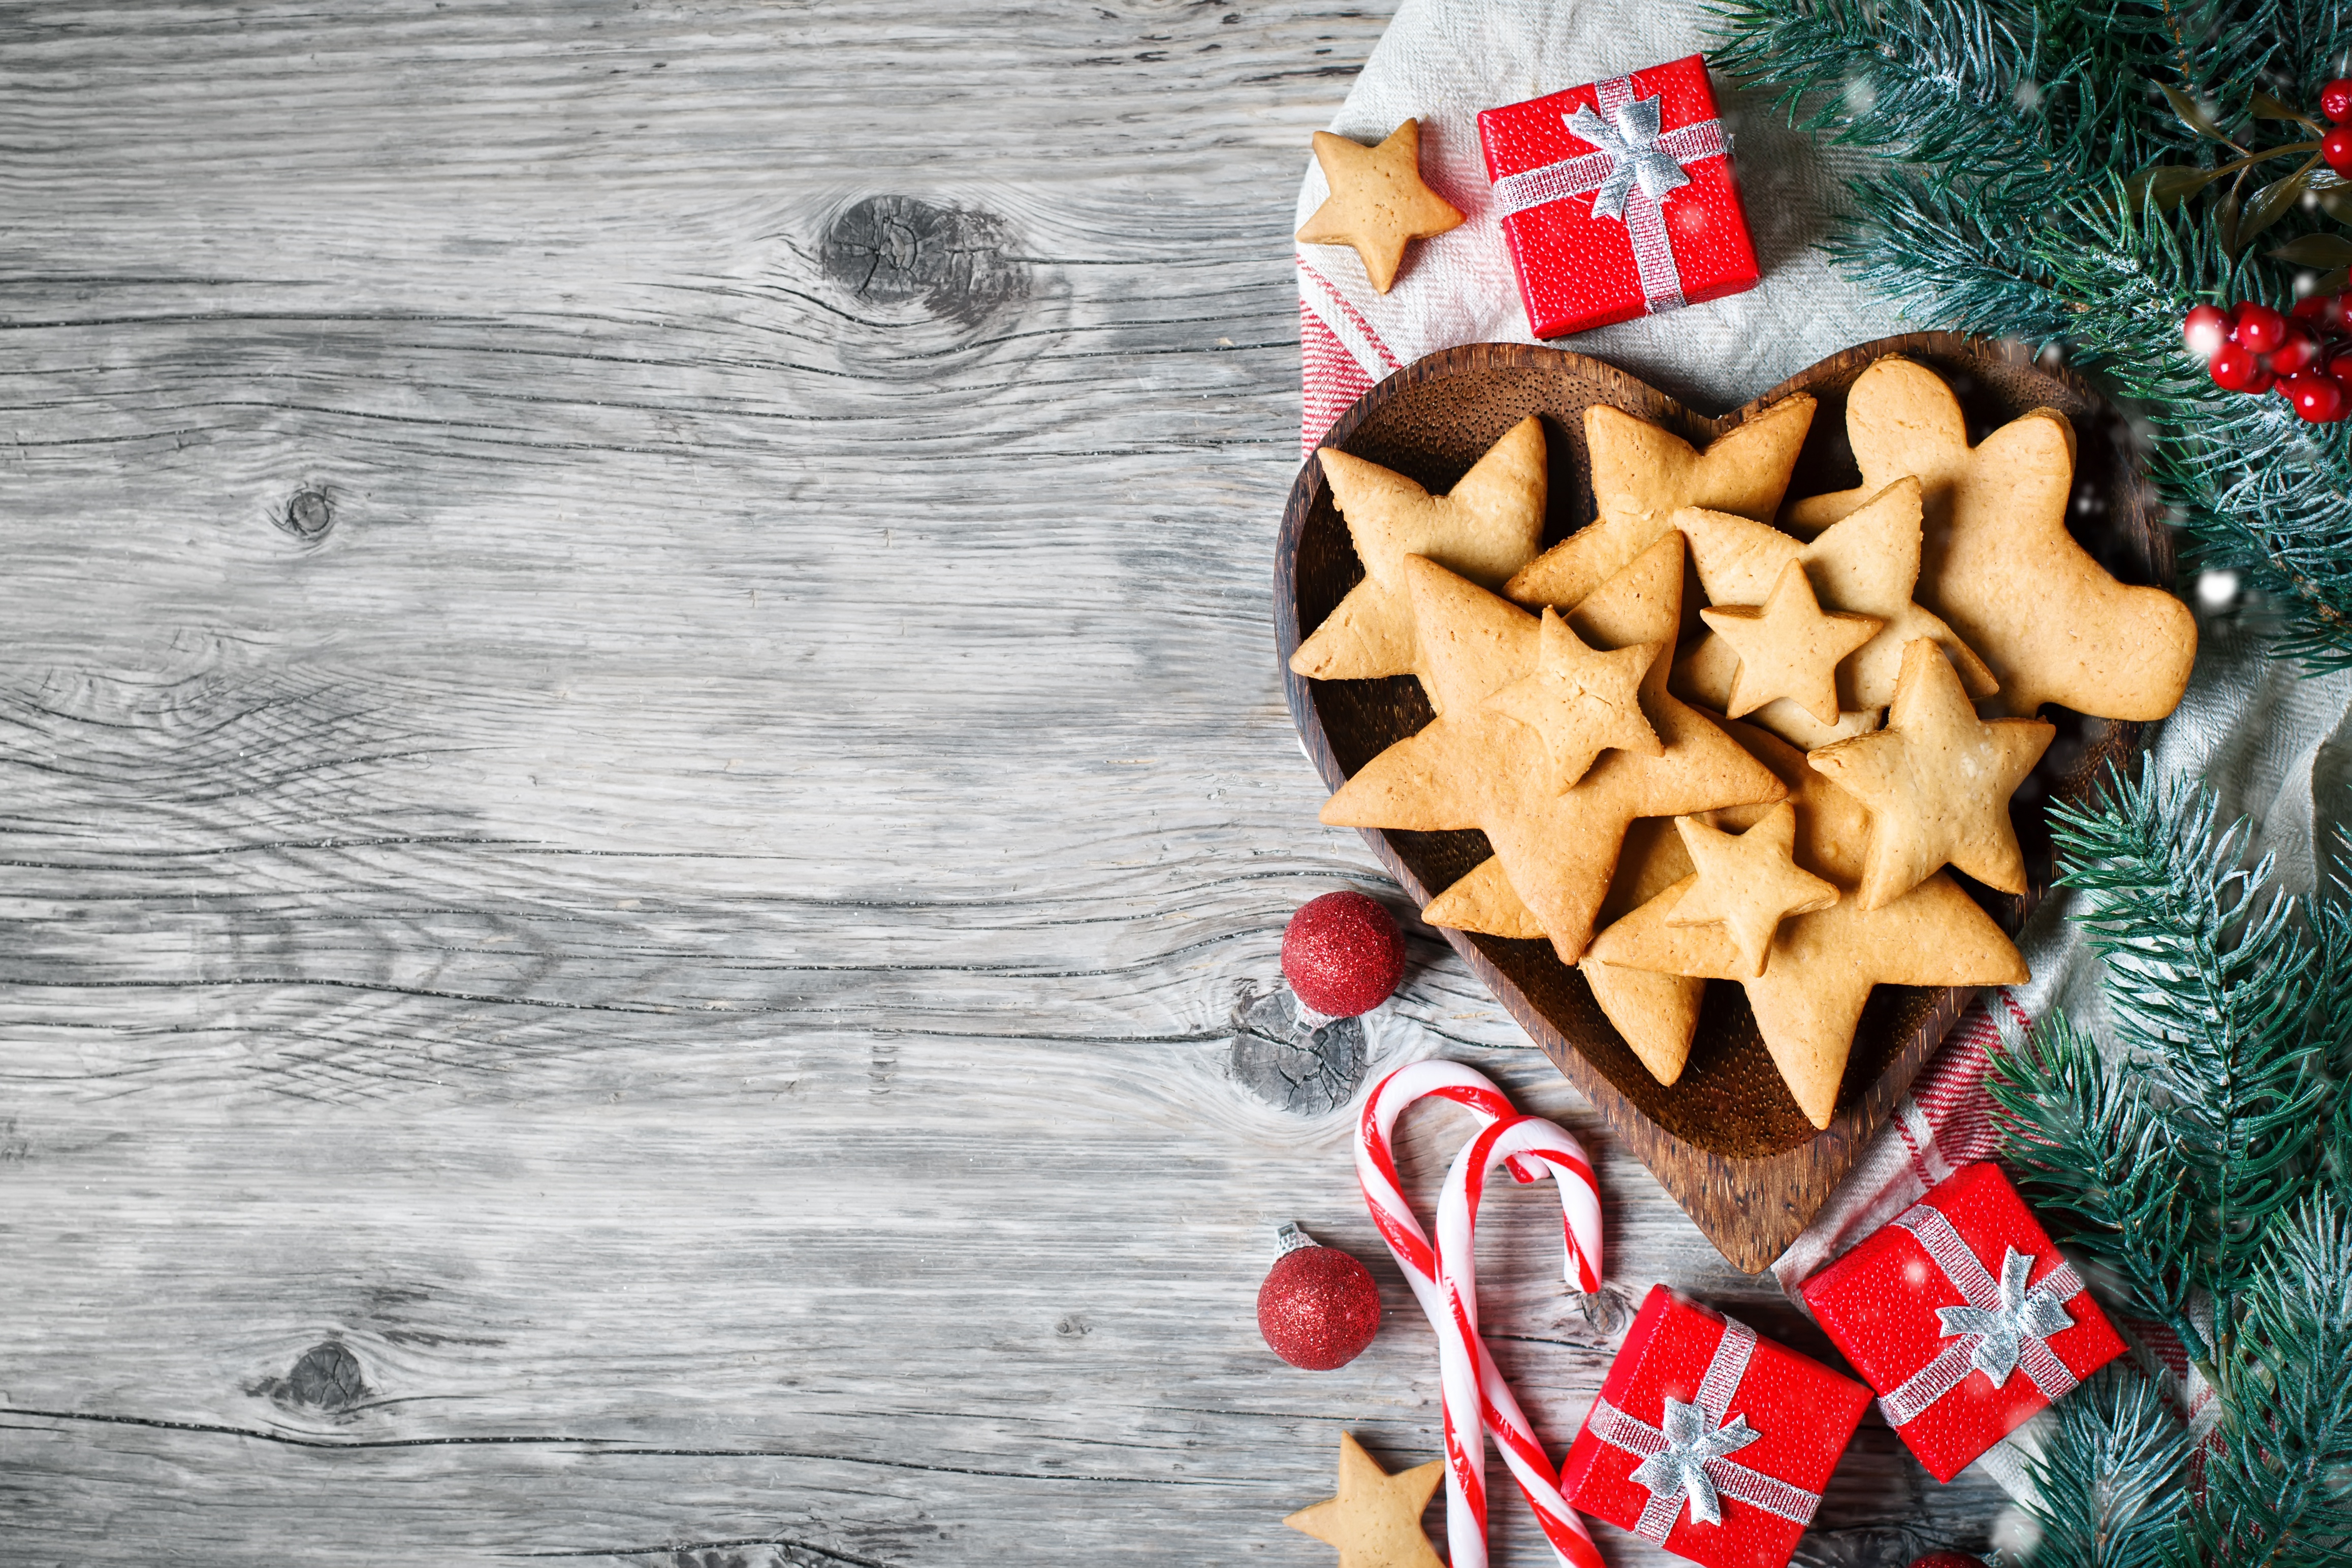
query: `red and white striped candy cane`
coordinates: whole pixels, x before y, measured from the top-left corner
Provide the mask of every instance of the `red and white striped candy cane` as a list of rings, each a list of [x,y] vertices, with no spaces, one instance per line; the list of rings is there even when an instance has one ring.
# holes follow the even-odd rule
[[[1482,1426],[1492,1431],[1559,1558],[1573,1568],[1602,1568],[1588,1534],[1559,1493],[1556,1477],[1514,1395],[1475,1331],[1461,1340],[1475,1361],[1477,1399],[1458,1406],[1449,1388],[1445,1407],[1449,1483],[1449,1537],[1457,1568],[1484,1568],[1486,1558]],[[1432,1060],[1400,1067],[1374,1087],[1360,1121],[1355,1160],[1368,1208],[1444,1346],[1454,1311],[1439,1281],[1439,1257],[1404,1196],[1395,1168],[1391,1142],[1395,1124],[1408,1104],[1427,1096],[1458,1103],[1477,1117],[1483,1130],[1518,1115],[1508,1098],[1480,1072],[1461,1063]],[[1549,1168],[1560,1176],[1571,1284],[1587,1292],[1599,1288],[1602,1256],[1600,1218],[1589,1165],[1566,1134],[1559,1134],[1574,1165],[1554,1165],[1548,1154],[1512,1148],[1497,1156],[1521,1182],[1533,1182]],[[1465,1471],[1461,1429],[1480,1459],[1475,1471]]]
[[[1515,1116],[1488,1125],[1457,1155],[1442,1190],[1437,1218],[1438,1289],[1446,1309],[1438,1329],[1444,1409],[1448,1412],[1448,1534],[1455,1561],[1484,1562],[1485,1448],[1476,1433],[1457,1443],[1451,1415],[1456,1409],[1483,1408],[1483,1419],[1561,1563],[1574,1568],[1601,1568],[1601,1561],[1585,1527],[1559,1490],[1557,1474],[1518,1408],[1487,1355],[1480,1334],[1475,1273],[1475,1231],[1486,1181],[1496,1166],[1507,1165],[1517,1173],[1531,1160],[1554,1175],[1563,1205],[1567,1282],[1582,1291],[1597,1289],[1601,1215],[1592,1172],[1580,1145],[1555,1124],[1532,1116]]]

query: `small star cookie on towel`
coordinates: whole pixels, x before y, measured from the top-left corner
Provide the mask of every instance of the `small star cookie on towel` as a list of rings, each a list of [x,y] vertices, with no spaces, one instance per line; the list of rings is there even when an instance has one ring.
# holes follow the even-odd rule
[[[1870,365],[1849,391],[1846,424],[1864,483],[1853,490],[1801,500],[1790,508],[1790,522],[1806,530],[1836,521],[1904,475],[1920,478],[1925,502],[1925,551],[1917,596],[1981,655],[1999,681],[2001,711],[2029,716],[2051,701],[2098,717],[2147,721],[2169,715],[2184,694],[2196,651],[2197,625],[2187,607],[2164,590],[2119,584],[2072,538],[2065,527],[2074,462],[2074,433],[2063,414],[2044,407],[2011,421],[1972,448],[1958,400],[1938,375],[1921,365],[1892,356]]]
[[[1698,874],[1666,918],[1671,926],[1719,925],[1731,938],[1743,968],[1738,978],[1755,978],[1764,974],[1773,936],[1786,916],[1822,911],[1837,902],[1841,893],[1834,884],[1801,868],[1793,859],[1796,822],[1794,807],[1784,800],[1745,832],[1735,837],[1694,818],[1676,819],[1675,826]]]
[[[1880,909],[1869,910],[1850,895],[1818,912],[1794,915],[1779,924],[1762,975],[1747,977],[1736,943],[1721,925],[1675,926],[1670,919],[1696,883],[1678,883],[1601,931],[1592,943],[1591,956],[1605,963],[1683,976],[1738,979],[1746,990],[1763,1042],[1800,1109],[1817,1128],[1829,1126],[1864,1005],[1875,983],[1927,986],[2015,984],[2031,977],[2024,961],[1999,927],[1952,879],[1937,873]],[[1727,727],[1787,784],[1798,823],[1793,859],[1801,868],[1845,889],[1861,875],[1870,816],[1861,802],[1809,765],[1803,755],[1766,732],[1734,722]]]
[[[1513,427],[1443,497],[1434,497],[1410,478],[1330,447],[1317,454],[1367,575],[1294,652],[1289,667],[1298,674],[1323,680],[1373,678],[1408,673],[1420,674],[1436,711],[1444,712],[1444,695],[1428,680],[1421,656],[1402,561],[1410,555],[1421,555],[1478,585],[1496,588],[1534,556],[1540,542],[1549,482],[1541,420],[1530,415]]]
[[[1841,662],[1876,636],[1885,623],[1880,618],[1822,611],[1800,561],[1789,561],[1760,606],[1720,605],[1700,610],[1701,620],[1733,649],[1738,658],[1725,713],[1737,719],[1777,699],[1791,702],[1823,726],[1836,725],[1841,709],[1835,674]]]
[[[1778,509],[1817,404],[1811,395],[1798,394],[1771,404],[1719,437],[1701,454],[1677,435],[1605,403],[1586,410],[1585,431],[1597,519],[1518,570],[1503,589],[1506,596],[1526,605],[1575,606],[1673,528],[1673,514],[1687,506],[1768,519]]]
[[[1339,1568],[1444,1568],[1444,1563],[1421,1527],[1421,1517],[1444,1477],[1444,1460],[1435,1460],[1393,1475],[1385,1474],[1350,1435],[1342,1434],[1337,1496],[1288,1515],[1283,1522],[1339,1549]]]
[[[2055,737],[2055,726],[2039,719],[1979,720],[1949,663],[1932,642],[1922,639],[1908,644],[1885,729],[1814,750],[1808,757],[1811,766],[1865,803],[1873,826],[1857,899],[1865,911],[1883,907],[1947,863],[2000,891],[2017,894],[2027,891],[2022,857],[2009,810],[2010,798]]]
[[[1327,131],[1313,136],[1313,150],[1331,191],[1295,237],[1302,243],[1350,245],[1360,257],[1373,288],[1384,296],[1393,283],[1407,243],[1444,234],[1465,222],[1465,215],[1424,184],[1418,169],[1420,130],[1417,120],[1408,119],[1377,146],[1369,148]]]
[[[1641,817],[1676,815],[1780,798],[1781,784],[1707,718],[1665,691],[1668,655],[1680,615],[1682,539],[1671,533],[1570,613],[1568,621],[1589,643],[1608,650],[1654,643],[1658,648],[1640,687],[1640,706],[1662,748],[1654,758],[1621,749],[1606,751],[1577,785],[1563,793],[1549,789],[1556,773],[1548,749],[1535,731],[1487,704],[1442,714],[1431,726],[1374,757],[1326,802],[1320,819],[1329,825],[1434,831],[1475,828],[1486,831],[1507,877],[1565,963],[1574,963],[1587,946],[1629,823]]]

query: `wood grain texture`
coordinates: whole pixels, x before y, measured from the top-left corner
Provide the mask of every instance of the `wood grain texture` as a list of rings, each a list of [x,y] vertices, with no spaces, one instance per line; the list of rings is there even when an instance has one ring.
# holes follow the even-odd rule
[[[1848,347],[1717,417],[1690,409],[1614,366],[1570,350],[1498,343],[1464,345],[1428,355],[1378,384],[1340,417],[1322,443],[1406,475],[1435,494],[1447,493],[1502,434],[1533,414],[1543,419],[1553,468],[1543,543],[1551,546],[1591,524],[1596,513],[1583,426],[1587,410],[1604,403],[1673,431],[1700,448],[1770,405],[1801,392],[1818,398],[1791,497],[1848,487],[1858,479],[1844,427],[1847,391],[1879,359],[1899,354],[1933,369],[1959,392],[1975,438],[2034,409],[2056,409],[2074,426],[2077,459],[2068,513],[2076,532],[2127,581],[2172,587],[2170,547],[2120,415],[2077,375],[2038,362],[2022,346],[1933,331]],[[1830,1125],[1817,1132],[1788,1093],[1737,983],[1710,981],[1687,1069],[1671,1087],[1659,1084],[1601,1010],[1580,972],[1559,963],[1550,944],[1446,931],[1450,945],[1732,1262],[1751,1273],[1769,1267],[1813,1218],[1976,994],[1974,988],[1878,987],[1863,1012]],[[1324,683],[1287,672],[1290,655],[1364,576],[1321,466],[1307,465],[1294,482],[1275,555],[1275,615],[1287,703],[1307,753],[1334,791],[1380,752],[1422,729],[1433,716],[1416,677]],[[2149,726],[2058,713],[2067,739],[2052,747],[2010,808],[2028,858],[2021,896],[1965,884],[2012,936],[2047,892],[2053,871],[2046,804],[2084,804],[2111,769],[2131,770],[2145,747]],[[1421,907],[1493,854],[1486,833],[1364,831],[1363,837]]]
[[[568,3],[0,9],[0,486],[9,518],[0,747],[0,1557],[15,1563],[480,1563],[537,1557],[680,1564],[1328,1562],[1280,1516],[1327,1493],[1343,1427],[1391,1463],[1436,1452],[1434,1355],[1351,1190],[1345,1109],[1305,1117],[1268,1105],[1228,1072],[1235,1016],[1271,990],[1281,919],[1339,880],[1387,885],[1355,835],[1323,829],[1276,681],[1265,572],[1297,449],[1296,307],[1286,228],[1305,150],[1385,17],[1318,4],[970,6]],[[1366,1032],[1370,1069],[1437,1049],[1470,1056],[1594,1139],[1612,1228],[1611,1295],[1566,1297],[1539,1204],[1502,1204],[1485,1256],[1497,1344],[1558,1451],[1642,1287],[1664,1277],[1795,1332],[1761,1288],[1731,1273],[1440,942],[1417,930],[1407,990]],[[1259,1346],[1249,1310],[1277,1221],[1294,1218],[1375,1263],[1392,1322],[1361,1363],[1324,1377],[1286,1372]],[[1985,1534],[1998,1500],[1979,1481],[1938,1490],[1874,1427],[1843,1467],[1808,1552],[1830,1563]],[[1416,1191],[1431,1192],[1451,1142],[1436,1112],[1405,1139]],[[1498,1563],[1545,1560],[1522,1510],[1500,1510]]]

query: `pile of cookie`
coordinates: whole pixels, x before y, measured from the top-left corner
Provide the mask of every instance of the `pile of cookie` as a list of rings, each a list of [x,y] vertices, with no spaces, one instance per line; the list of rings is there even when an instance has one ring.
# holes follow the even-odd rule
[[[1539,555],[1547,497],[1546,436],[1532,415],[1503,435],[1446,496],[1330,447],[1318,455],[1367,575],[1296,650],[1291,668],[1318,681],[1416,674],[1437,716],[1357,771],[1322,810],[1331,825],[1420,831],[1483,830],[1495,853],[1423,910],[1432,925],[1549,943],[1583,974],[1607,1017],[1660,1083],[1673,1084],[1688,1059],[1707,979],[1740,982],[1773,1061],[1809,1120],[1828,1126],[1864,1003],[1874,985],[1977,985],[2022,982],[2027,966],[2001,930],[1944,867],[2010,894],[2026,889],[2009,801],[2054,737],[2045,702],[2099,717],[2150,721],[2178,705],[2196,651],[2194,618],[2167,591],[2119,584],[2066,532],[2074,434],[2062,413],[2039,408],[1971,444],[1958,397],[1929,368],[1890,357],[1866,369],[1848,395],[1847,429],[1864,482],[1853,490],[1782,502],[1817,405],[1801,393],[1764,407],[1703,450],[1607,404],[1585,414],[1596,520]],[[1685,560],[1707,602],[1685,617]]]

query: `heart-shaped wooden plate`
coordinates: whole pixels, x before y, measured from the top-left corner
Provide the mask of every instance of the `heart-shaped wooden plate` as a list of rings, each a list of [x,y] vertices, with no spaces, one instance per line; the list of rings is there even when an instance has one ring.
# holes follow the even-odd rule
[[[1801,391],[1821,401],[1788,495],[1796,498],[1860,483],[1845,434],[1845,392],[1873,361],[1898,353],[1934,368],[1952,384],[1969,417],[1971,441],[2036,406],[2063,411],[2079,438],[2070,528],[2119,580],[2172,586],[2172,554],[2121,418],[2083,381],[2039,363],[2019,346],[1928,332],[1864,343],[1819,363],[1740,409],[1710,420],[1605,362],[1562,350],[1511,344],[1473,344],[1428,356],[1377,384],[1338,421],[1323,443],[1409,476],[1438,494],[1449,489],[1492,443],[1529,413],[1543,415],[1551,465],[1547,547],[1594,518],[1582,413],[1606,402],[1704,445],[1766,404]],[[1733,1264],[1750,1273],[1767,1268],[1818,1211],[1964,1009],[1971,991],[1879,986],[1864,1011],[1831,1125],[1818,1133],[1791,1100],[1765,1051],[1739,986],[1710,981],[1690,1061],[1675,1086],[1659,1086],[1600,1012],[1581,975],[1557,961],[1549,943],[1444,933],[1506,1008]],[[1289,706],[1310,757],[1333,789],[1386,747],[1417,731],[1433,716],[1413,677],[1316,683],[1288,673],[1289,655],[1363,573],[1318,463],[1307,463],[1293,487],[1276,553],[1276,622]],[[2012,803],[2031,882],[2023,897],[1995,894],[1959,878],[2011,934],[2045,893],[2052,869],[2044,803],[2084,799],[2109,763],[2130,764],[2145,746],[2144,727],[2048,710],[2061,735]],[[1484,834],[1366,831],[1364,837],[1419,905],[1490,854]]]

